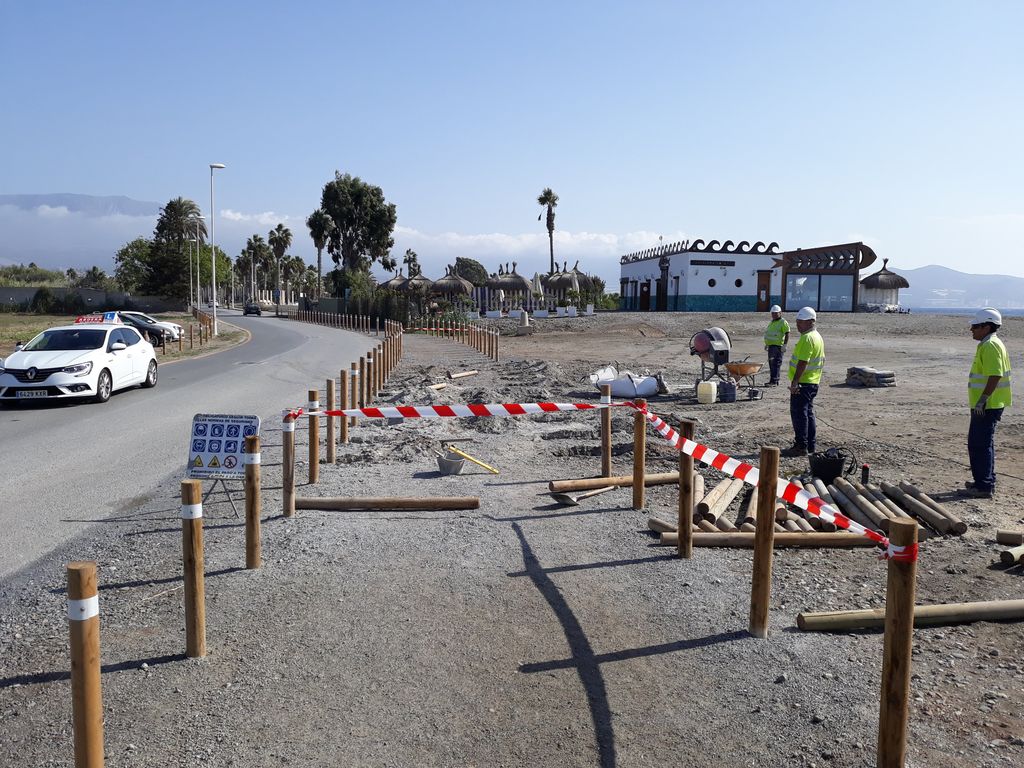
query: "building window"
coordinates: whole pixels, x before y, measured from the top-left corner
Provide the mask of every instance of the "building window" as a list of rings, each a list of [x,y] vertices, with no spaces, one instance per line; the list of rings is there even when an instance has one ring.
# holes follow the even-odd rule
[[[803,307],[808,306],[817,309],[818,301],[819,275],[787,274],[786,279],[786,311],[796,311]]]
[[[819,309],[826,311],[853,311],[853,283],[854,277],[850,275],[822,275],[820,279],[820,294]]]
[[[743,283],[742,279],[736,279],[734,283],[735,287],[738,288],[742,287]]]
[[[716,287],[716,280],[713,278],[708,280],[708,286],[712,288]]]

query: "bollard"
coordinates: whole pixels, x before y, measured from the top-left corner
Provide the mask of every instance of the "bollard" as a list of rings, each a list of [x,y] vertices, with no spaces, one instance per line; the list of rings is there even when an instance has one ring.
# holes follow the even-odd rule
[[[773,446],[762,446],[760,453],[757,514],[754,546],[751,597],[748,630],[752,636],[763,639],[768,637],[769,611],[774,535],[774,513],[776,498],[779,461],[780,452],[778,448]]]
[[[904,548],[902,552],[888,560],[884,640],[876,765],[880,768],[897,768],[904,765],[906,756],[906,731],[908,722],[915,601],[918,527],[914,520],[899,519],[891,521],[889,535],[891,546]]]
[[[678,535],[677,556],[684,559],[692,559],[693,545],[693,513],[695,501],[694,482],[694,461],[692,455],[680,449],[679,460],[679,486],[677,531]],[[695,429],[695,423],[691,420],[681,420],[679,428],[680,437],[689,440],[693,440]]]
[[[378,344],[375,350],[374,357],[376,364],[375,368],[376,378],[376,392],[379,393],[384,389],[385,363],[382,345]]]
[[[189,329],[189,338],[190,350],[194,349],[194,325],[190,322]]]
[[[346,410],[349,406],[349,379],[348,372],[344,369],[340,369],[339,388],[338,387],[339,401],[338,406],[340,410]],[[349,441],[349,419],[344,416],[340,418],[340,442],[346,445]]]
[[[378,315],[375,319],[375,333],[374,335],[379,337],[380,335],[380,318]]]
[[[374,384],[374,358],[372,352],[368,352],[366,358],[365,379],[363,383],[365,401],[366,405],[372,403],[375,397]]]
[[[611,477],[611,429],[612,415],[610,407],[605,407],[601,412],[601,476],[606,477]],[[610,405],[612,401],[611,392],[611,387],[608,383],[600,385],[601,399],[601,403]]]
[[[71,670],[71,682],[74,758],[76,768],[102,768],[104,761],[98,593],[95,561],[74,561],[66,566]]]
[[[308,480],[310,484],[318,483],[319,469],[319,417],[311,414],[308,418],[308,430],[309,434],[308,447]],[[308,410],[312,412],[319,411],[319,390],[308,390]]]
[[[360,356],[358,363],[359,368],[358,373],[358,399],[356,407],[365,408],[367,400],[366,385],[366,356]]]
[[[495,362],[499,362],[499,350],[500,334],[500,330],[494,330],[494,353],[493,358]]]
[[[182,539],[186,636],[186,655],[191,658],[204,657],[206,653],[204,562],[203,537],[202,484],[200,480],[186,480],[181,482],[181,497]]]
[[[282,427],[282,441],[283,459],[282,482],[283,516],[292,518],[295,514],[295,485],[294,481],[295,469],[295,416],[290,413],[284,416]]]
[[[646,459],[645,455],[646,441],[646,418],[645,414],[646,400],[639,398],[634,401],[638,407],[634,415],[633,464],[633,484],[632,505],[635,510],[643,509],[645,505],[645,485],[644,480]]]
[[[359,383],[359,373],[357,363],[351,363],[350,384],[351,391],[350,392],[349,407],[354,408],[359,408],[359,393],[358,389]],[[348,423],[350,428],[354,427],[356,423],[355,417],[350,417]]]
[[[243,463],[245,467],[245,511],[246,527],[245,531],[246,569],[258,569],[261,564],[261,465],[260,440],[258,436],[246,436],[245,441],[245,452],[243,456]]]
[[[336,439],[335,436],[336,429],[335,418],[330,415],[326,416],[325,457],[327,465],[333,465],[336,459],[335,448]],[[335,382],[333,377],[326,380],[326,410],[330,411],[334,410],[336,405],[335,396]]]
[[[183,350],[183,333],[179,333],[178,336],[178,350],[180,354]]]

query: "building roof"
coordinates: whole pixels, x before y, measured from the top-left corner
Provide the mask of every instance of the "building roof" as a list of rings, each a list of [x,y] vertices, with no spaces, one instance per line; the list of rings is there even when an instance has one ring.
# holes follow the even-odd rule
[[[883,259],[883,266],[881,270],[868,276],[861,280],[861,285],[869,289],[876,289],[889,290],[894,289],[909,288],[909,283],[904,277],[888,270],[887,267],[888,258]]]

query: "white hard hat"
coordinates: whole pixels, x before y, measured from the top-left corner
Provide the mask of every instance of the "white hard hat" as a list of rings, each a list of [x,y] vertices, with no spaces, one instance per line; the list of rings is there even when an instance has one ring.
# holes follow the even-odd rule
[[[1000,312],[993,308],[984,308],[975,313],[972,324],[977,325],[988,323],[1001,326],[1002,320]]]
[[[771,314],[777,313],[781,313],[782,311],[781,307],[778,305],[772,305],[769,310]]]
[[[803,307],[797,312],[796,319],[801,321],[816,320],[816,313],[814,309],[810,307]]]

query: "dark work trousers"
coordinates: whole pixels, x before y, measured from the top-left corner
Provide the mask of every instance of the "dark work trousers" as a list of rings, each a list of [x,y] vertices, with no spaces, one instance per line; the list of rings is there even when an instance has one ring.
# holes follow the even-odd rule
[[[778,384],[780,380],[780,373],[782,361],[782,347],[777,345],[771,345],[767,347],[769,368],[770,370],[770,383]]]
[[[810,452],[814,452],[816,448],[816,424],[813,406],[813,401],[818,392],[818,384],[800,384],[798,393],[794,394],[791,393],[790,400],[791,419],[795,436],[795,446],[804,447]]]
[[[1004,409],[986,409],[983,416],[977,416],[972,409],[967,444],[974,484],[977,489],[983,491],[994,491],[996,481],[994,469],[995,455],[994,438],[997,424],[1001,418]]]

